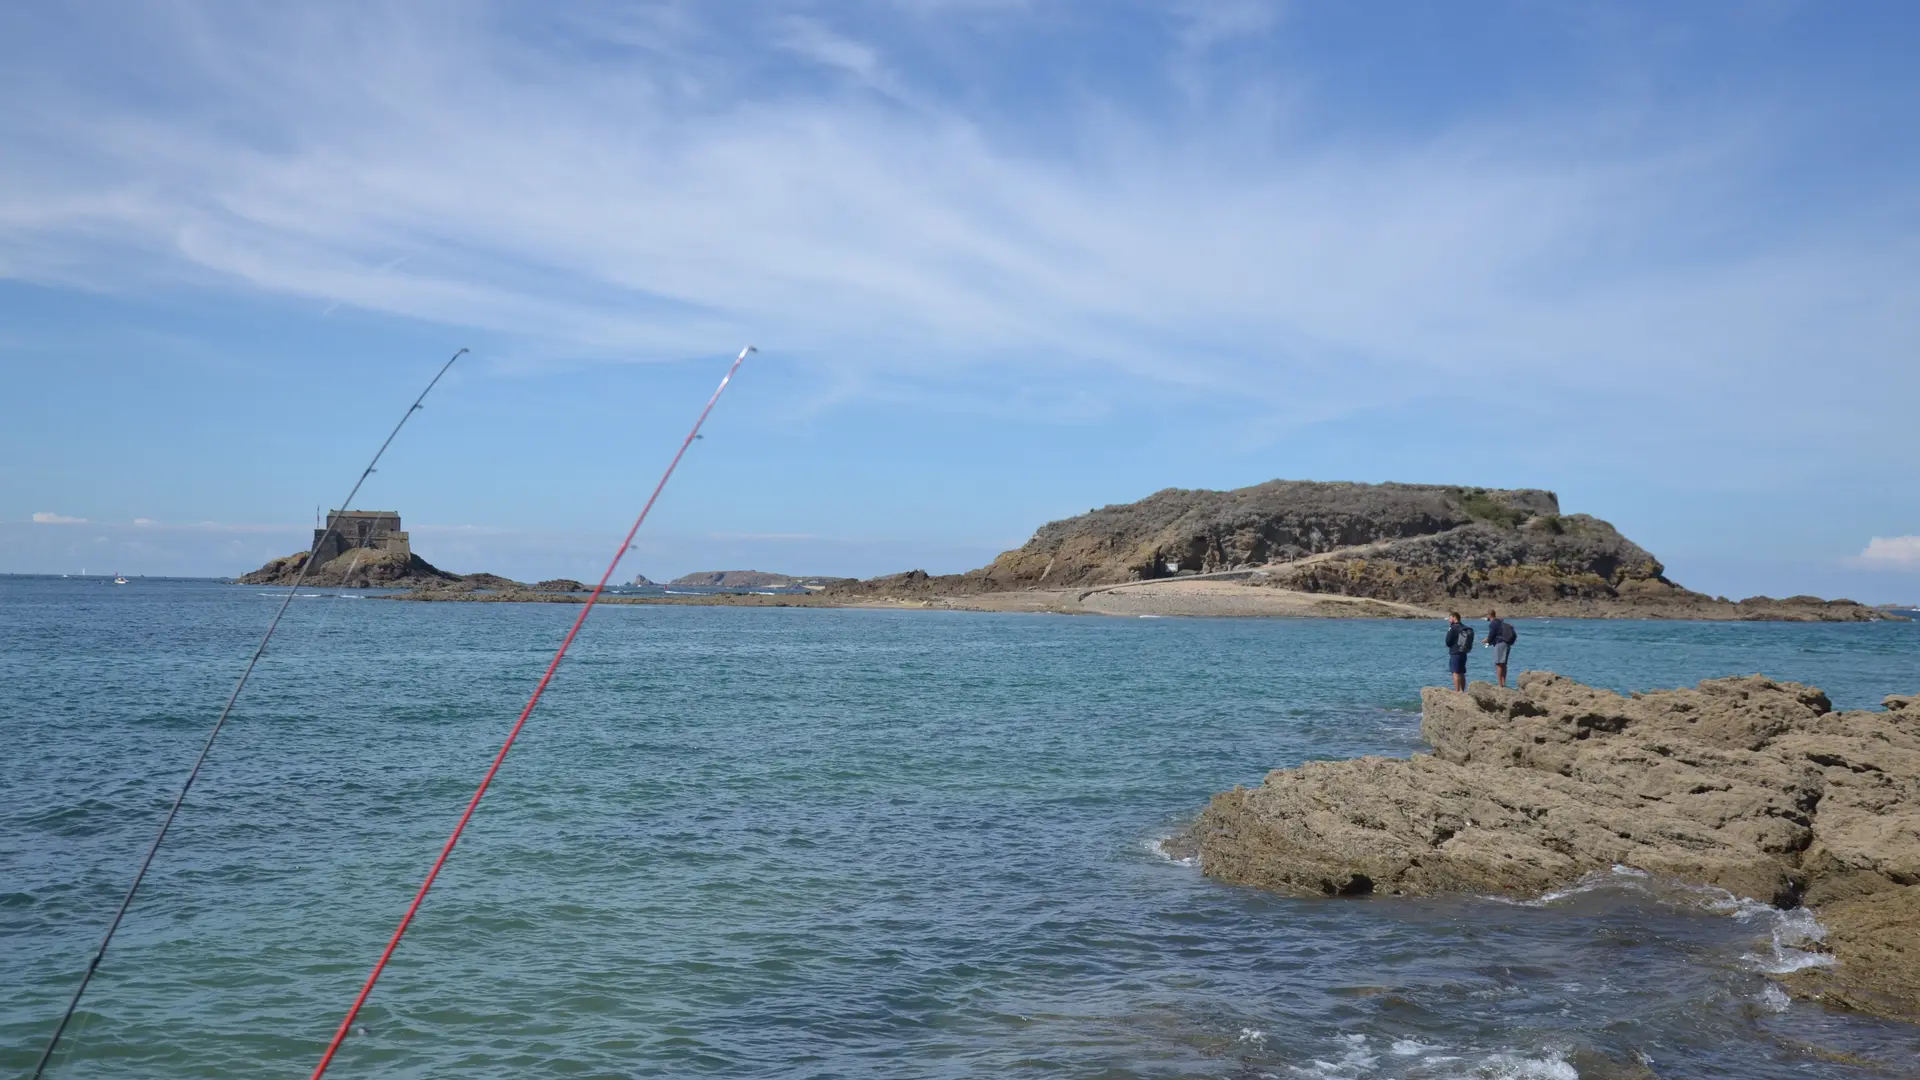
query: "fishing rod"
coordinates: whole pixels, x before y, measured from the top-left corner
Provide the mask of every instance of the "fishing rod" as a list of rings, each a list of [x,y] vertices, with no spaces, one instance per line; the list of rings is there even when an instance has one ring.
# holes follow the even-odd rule
[[[556,672],[563,659],[676,468],[746,357],[757,349],[748,344],[736,357],[672,458],[558,648],[443,847],[311,1075],[310,1080],[321,1080],[349,1033],[355,1019],[369,996],[510,750]]]
[[[336,529],[332,520],[316,538],[297,574],[248,661],[195,760],[95,952],[31,1075],[33,1080],[41,1078],[77,1008],[172,825],[243,690],[294,597],[312,569],[315,555]],[[348,509],[361,488],[395,438],[414,413],[422,409],[425,398],[460,356],[470,351],[463,346],[436,373],[382,443],[340,506]]]

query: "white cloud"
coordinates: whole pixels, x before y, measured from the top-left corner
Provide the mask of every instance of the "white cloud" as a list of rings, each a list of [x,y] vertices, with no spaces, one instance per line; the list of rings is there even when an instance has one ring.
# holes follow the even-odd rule
[[[32,515],[32,521],[36,524],[48,524],[61,525],[84,524],[89,523],[88,519],[79,517],[71,517],[49,512],[37,512]]]
[[[1920,570],[1920,535],[1889,537],[1872,537],[1862,552],[1852,560],[1857,565],[1876,568]]]
[[[709,535],[709,539],[720,541],[822,541],[831,539],[817,534],[796,532],[740,532],[738,533],[714,533]]]
[[[1263,35],[1274,29],[1282,15],[1281,5],[1273,0],[1182,0],[1172,6],[1186,24],[1181,33],[1181,43],[1188,53],[1198,54],[1224,42]]]
[[[751,339],[775,353],[810,355],[862,390],[914,378],[980,388],[1004,403],[1035,380],[1098,399],[1174,392],[1232,397],[1280,424],[1311,422],[1420,397],[1463,378],[1498,370],[1511,396],[1580,392],[1735,417],[1821,357],[1824,376],[1795,391],[1799,410],[1839,409],[1847,385],[1880,386],[1869,409],[1898,400],[1913,337],[1914,234],[1884,222],[1807,219],[1759,233],[1738,195],[1780,150],[1781,117],[1671,108],[1656,114],[1599,107],[1458,122],[1391,137],[1302,133],[1281,108],[1219,111],[1204,126],[1089,96],[1045,107],[1072,137],[1043,140],[1014,120],[912,88],[912,69],[819,17],[778,15],[722,32],[684,4],[566,29],[594,40],[519,33],[418,5],[347,12],[324,5],[145,18],[127,78],[169,88],[151,98],[75,82],[75,72],[115,68],[16,56],[0,92],[36,106],[0,115],[11,166],[0,178],[0,275],[113,289],[181,277],[515,334],[542,351],[643,358],[708,353]],[[1192,5],[1168,58],[1272,30],[1272,4]],[[737,73],[771,51],[831,70],[830,85],[762,86]],[[70,42],[105,40],[96,27],[58,26]]]

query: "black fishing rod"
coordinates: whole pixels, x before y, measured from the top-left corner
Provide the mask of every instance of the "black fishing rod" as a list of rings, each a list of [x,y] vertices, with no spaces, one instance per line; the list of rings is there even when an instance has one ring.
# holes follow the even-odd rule
[[[304,584],[320,548],[335,532],[335,520],[330,518],[324,530],[317,536],[286,595],[258,643],[206,739],[108,927],[31,1075],[33,1080],[41,1078],[121,922],[131,906],[147,872],[236,703],[298,589]],[[360,489],[392,442],[454,362],[469,350],[463,347],[450,357],[400,419],[368,463],[340,508],[350,508]]]

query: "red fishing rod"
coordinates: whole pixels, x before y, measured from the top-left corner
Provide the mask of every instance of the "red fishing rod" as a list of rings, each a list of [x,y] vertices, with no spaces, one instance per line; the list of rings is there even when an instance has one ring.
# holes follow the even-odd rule
[[[688,448],[748,354],[757,350],[751,344],[741,350],[679,447],[568,631],[441,850],[355,1000],[350,1007],[309,1079],[320,1080],[352,1029],[352,1025],[401,940],[516,739],[555,674],[566,653]]]

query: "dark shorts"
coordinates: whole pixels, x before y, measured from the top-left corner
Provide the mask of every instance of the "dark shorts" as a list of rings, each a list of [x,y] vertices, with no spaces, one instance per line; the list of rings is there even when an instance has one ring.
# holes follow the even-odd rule
[[[1467,668],[1467,653],[1449,653],[1449,669],[1451,673],[1465,675]]]

